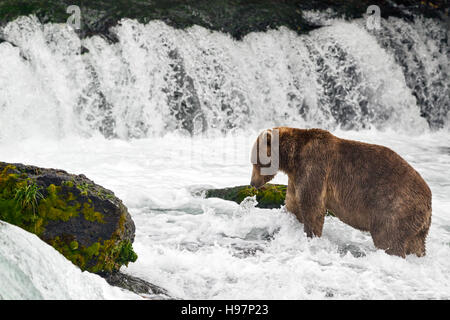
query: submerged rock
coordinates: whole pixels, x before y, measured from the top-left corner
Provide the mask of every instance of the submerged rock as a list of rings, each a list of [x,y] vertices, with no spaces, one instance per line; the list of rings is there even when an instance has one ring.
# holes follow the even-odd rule
[[[42,168],[20,164],[9,164],[0,162],[0,219],[20,227],[39,236],[43,240],[52,246],[81,269],[93,272],[110,272],[119,270],[121,266],[136,261],[137,257],[131,246],[134,239],[135,225],[122,201],[115,196],[113,192],[98,185],[83,175],[73,175],[62,170]]]
[[[166,290],[137,277],[122,273],[123,272],[114,272],[110,273],[99,273],[110,285],[119,287],[130,291],[140,295],[149,295],[153,299],[171,299],[171,298]]]

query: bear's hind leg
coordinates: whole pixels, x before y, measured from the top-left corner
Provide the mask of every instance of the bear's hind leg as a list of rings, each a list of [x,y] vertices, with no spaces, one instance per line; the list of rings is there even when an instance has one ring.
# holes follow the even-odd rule
[[[415,254],[419,257],[421,257],[425,255],[425,239],[419,236],[415,236],[414,238],[410,239],[407,245],[406,253],[407,255],[411,254]]]
[[[381,228],[376,231],[371,231],[372,238],[375,246],[380,249],[384,250],[387,254],[399,256],[405,258],[406,256],[406,242],[401,239],[396,232],[394,228]]]
[[[427,227],[423,229],[416,235],[408,241],[407,247],[406,254],[414,254],[418,256],[419,257],[425,256],[426,252],[426,237],[428,233],[428,225]]]
[[[406,253],[405,246],[407,246],[403,243],[396,243],[394,244],[386,250],[385,251],[387,254],[392,255],[398,256],[404,258],[406,257]]]
[[[426,252],[426,240],[431,222],[431,209],[424,215],[417,214],[418,217],[422,217],[423,224],[416,235],[409,241],[407,250],[407,254],[415,254],[419,257],[425,256]]]

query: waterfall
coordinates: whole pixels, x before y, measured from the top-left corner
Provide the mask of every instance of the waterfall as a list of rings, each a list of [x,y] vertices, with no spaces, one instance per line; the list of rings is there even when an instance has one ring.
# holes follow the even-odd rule
[[[416,132],[448,128],[450,102],[447,34],[441,22],[423,18],[410,22],[395,18],[383,19],[380,30],[367,31],[364,19],[349,21],[337,19],[328,20],[327,25],[302,36],[286,28],[248,34],[240,42],[225,34],[196,26],[183,30],[175,29],[160,21],[152,21],[145,25],[132,20],[123,20],[111,30],[119,41],[112,43],[101,36],[80,39],[72,29],[63,24],[41,24],[32,16],[19,18],[0,29],[0,36],[7,41],[0,43],[0,139],[22,139],[36,136],[55,139],[73,135],[90,136],[101,134],[109,138],[139,138],[179,131],[197,134],[207,131],[226,132],[243,129],[257,129],[278,125],[355,130],[372,128]]]

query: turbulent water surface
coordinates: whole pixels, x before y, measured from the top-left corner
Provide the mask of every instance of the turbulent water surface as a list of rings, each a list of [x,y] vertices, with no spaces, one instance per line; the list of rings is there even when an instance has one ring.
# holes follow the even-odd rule
[[[450,299],[450,159],[448,53],[442,26],[430,20],[418,19],[413,23],[396,19],[382,20],[382,30],[367,32],[363,21],[323,20],[326,26],[302,37],[286,29],[250,34],[241,41],[232,40],[229,36],[197,27],[178,31],[157,20],[144,25],[126,19],[114,30],[120,42],[112,44],[98,36],[81,40],[66,26],[53,24],[41,25],[32,18],[20,18],[0,31],[8,42],[0,43],[0,160],[61,168],[73,173],[82,173],[117,194],[128,207],[137,227],[135,245],[139,260],[123,270],[167,289],[173,297],[226,299],[253,298],[307,299],[314,298],[345,299],[349,298]],[[277,125],[326,128],[340,137],[386,145],[396,151],[415,167],[431,187],[433,194],[433,216],[424,259],[409,255],[406,259],[390,256],[375,248],[369,234],[358,231],[331,217],[326,217],[323,238],[307,239],[302,226],[286,209],[258,209],[251,198],[240,205],[219,199],[203,199],[202,189],[248,184],[250,177],[249,149],[259,129]],[[79,272],[80,282],[64,282],[67,265],[58,262],[50,267],[59,277],[48,276],[48,264],[26,255],[13,260],[15,246],[0,252],[1,273],[43,279],[63,298],[86,298],[91,291],[94,298],[137,297],[110,288],[94,276]],[[51,298],[46,288],[19,281],[10,281],[12,295],[0,291],[0,297]],[[1,241],[6,243],[18,235],[28,247],[35,247],[51,257],[58,254],[35,237],[26,236],[10,226],[1,225]],[[287,177],[280,174],[274,182],[287,183]]]

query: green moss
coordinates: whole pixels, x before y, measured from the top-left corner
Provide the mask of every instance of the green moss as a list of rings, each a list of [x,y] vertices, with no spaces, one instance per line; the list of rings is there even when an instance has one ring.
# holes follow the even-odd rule
[[[80,191],[80,194],[83,195],[87,196],[88,194],[89,188],[89,184],[85,183],[83,183],[76,186]]]
[[[135,262],[138,258],[137,254],[133,250],[131,242],[128,240],[118,241],[125,228],[126,217],[123,213],[119,219],[117,230],[114,233],[111,240],[104,241],[102,245],[99,249],[99,261],[102,261],[92,268],[92,272],[105,271],[111,271],[118,270],[122,264],[127,266],[129,262]]]
[[[97,197],[98,197],[103,200],[111,200],[115,198],[114,194],[113,194],[102,189],[98,189],[96,193]]]
[[[18,175],[14,172],[16,172],[16,167],[12,165],[8,165],[3,168],[3,169],[0,174],[0,196],[10,196],[10,194],[14,193],[18,182]]]
[[[119,219],[117,230],[113,233],[112,239],[102,242],[102,244],[98,243],[98,247],[90,248],[96,250],[95,252],[98,257],[98,261],[95,265],[90,267],[89,271],[96,272],[105,271],[109,272],[119,270],[121,265],[128,266],[128,262],[135,262],[139,256],[133,251],[132,243],[128,240],[120,240],[120,235],[124,232],[126,217],[123,213]]]
[[[86,251],[87,255],[90,257],[98,256],[99,255],[101,246],[99,242],[96,242],[87,248]]]
[[[73,251],[78,249],[78,242],[76,241],[71,241],[69,245],[71,250]]]
[[[96,212],[93,207],[89,204],[84,202],[82,212],[86,220],[94,222],[105,223],[103,219],[104,218],[102,214],[100,212]]]
[[[73,194],[72,192],[68,192],[67,201],[75,201],[76,199],[76,198]]]
[[[81,212],[86,220],[94,222],[104,223],[104,216],[99,212],[95,211],[92,201],[89,199],[82,204],[74,195],[72,192],[68,191],[64,193],[61,186],[56,186],[52,184],[47,188],[48,196],[40,202],[39,209],[40,215],[51,220],[58,220],[67,221],[72,218],[79,216],[79,212]]]
[[[83,270],[93,272],[108,271],[106,272],[118,271],[122,265],[128,265],[129,262],[134,262],[137,260],[137,256],[133,249],[130,241],[126,240],[120,241],[113,239],[96,242],[88,247],[82,246],[76,241],[69,238],[71,237],[59,237],[59,236],[49,241],[51,245],[73,263],[77,265]]]
[[[129,261],[130,262],[135,262],[137,259],[137,255],[134,251],[132,247],[132,245],[130,241],[123,241],[121,244],[120,248],[118,261],[120,264],[124,264],[127,265]]]
[[[69,180],[70,181],[66,181],[62,182],[62,185],[66,186],[70,188],[72,188],[74,186],[74,182]]]
[[[67,221],[72,218],[79,216],[79,210],[81,207],[81,203],[73,201],[73,194],[68,194],[64,195],[61,191],[63,187],[52,184],[46,188],[47,190],[48,196],[40,201],[38,209],[39,215],[45,219]],[[75,204],[69,204],[73,202]]]
[[[79,246],[77,242],[66,237],[62,238],[58,236],[48,242],[52,246],[69,260],[73,263],[78,266],[83,270],[84,270],[86,263],[86,257],[80,250]]]

